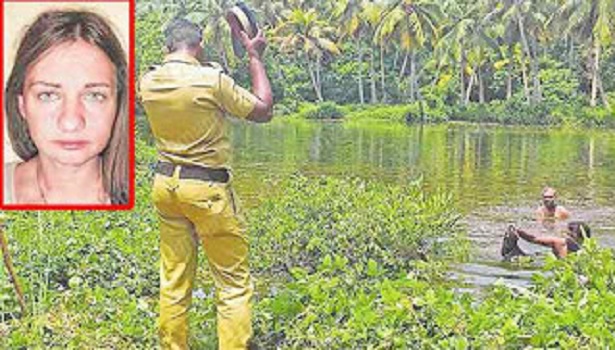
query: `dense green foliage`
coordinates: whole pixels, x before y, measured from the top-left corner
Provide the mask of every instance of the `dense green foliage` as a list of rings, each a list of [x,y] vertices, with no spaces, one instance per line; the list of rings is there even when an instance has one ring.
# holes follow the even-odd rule
[[[257,279],[254,312],[255,342],[265,348],[306,348],[409,347],[432,348],[557,347],[570,349],[603,347],[614,344],[615,265],[612,250],[597,249],[592,241],[583,252],[562,261],[548,260],[544,273],[535,277],[535,286],[528,290],[497,285],[479,297],[458,292],[445,275],[447,260],[460,258],[468,251],[449,195],[423,193],[420,181],[403,186],[328,177],[306,178],[298,175],[276,184],[277,190],[248,212],[253,268]],[[0,324],[1,348],[153,348],[157,345],[158,244],[156,219],[148,199],[152,173],[148,164],[154,160],[154,149],[139,140],[137,204],[133,212],[9,212],[8,232],[17,270],[27,291],[29,315],[20,316],[8,285],[2,281]],[[215,349],[215,311],[213,301],[213,283],[202,268],[195,288],[191,342],[196,348]]]
[[[351,105],[341,106],[329,101],[321,104],[304,103],[298,106],[297,112],[291,114],[285,106],[280,108],[293,116],[309,119],[337,119],[366,120],[381,120],[410,123],[438,123],[448,121],[458,121],[482,123],[495,123],[507,125],[577,126],[608,128],[615,128],[615,115],[606,108],[602,107],[584,107],[575,104],[567,106],[562,104],[558,105],[544,102],[536,105],[530,105],[515,99],[507,101],[493,101],[489,103],[470,103],[466,105],[440,106],[433,106],[424,102],[416,102],[407,104],[387,105],[376,104],[372,105]]]
[[[344,113],[341,108],[332,102],[323,102],[322,104],[314,105],[308,104],[303,106],[300,110],[298,114],[300,117],[308,119],[322,120],[339,119],[343,117]]]
[[[445,119],[516,124],[613,126],[615,86],[615,50],[612,44],[615,27],[615,4],[612,0],[560,1],[457,0],[441,2],[431,0],[409,1],[284,1],[248,1],[252,5],[262,26],[268,29],[269,46],[266,62],[274,91],[277,114],[293,114],[303,102],[319,103],[330,100],[339,105],[388,104],[411,105],[423,100],[426,109],[436,112],[435,120]],[[137,17],[138,72],[142,73],[148,65],[160,62],[163,42],[160,33],[165,23],[175,15],[185,15],[206,27],[206,54],[208,59],[221,62],[244,85],[248,84],[246,65],[233,57],[228,51],[229,29],[220,14],[233,3],[226,0],[161,2],[144,0],[139,2]],[[317,111],[309,118],[331,118],[331,104],[323,115]]]
[[[409,274],[387,277],[384,269],[375,263],[363,265],[368,272],[366,277],[359,279],[351,268],[347,267],[344,261],[324,261],[316,272],[309,274],[302,271],[295,272],[295,279],[277,290],[275,296],[258,304],[259,309],[267,308],[267,317],[258,318],[259,322],[266,321],[264,328],[275,330],[263,342],[264,347],[336,349],[349,348],[410,348],[431,349],[502,348],[521,349],[529,346],[539,348],[585,349],[608,348],[615,344],[614,328],[615,310],[612,306],[615,299],[615,268],[612,251],[597,249],[593,242],[586,251],[563,261],[550,259],[542,274],[536,275],[533,289],[511,288],[504,285],[495,285],[478,300],[470,295],[459,293],[436,281],[434,264],[417,263],[415,268]]]
[[[259,271],[287,271],[291,268],[299,268],[311,272],[317,269],[323,259],[343,260],[345,266],[367,266],[370,261],[386,267],[390,273],[398,273],[406,270],[410,262],[417,259],[452,257],[461,253],[458,220],[459,216],[453,207],[449,196],[439,194],[428,196],[423,193],[419,182],[402,187],[355,180],[345,181],[325,177],[313,180],[296,176],[284,189],[283,195],[266,201],[251,217],[254,253],[257,257],[254,267]]]

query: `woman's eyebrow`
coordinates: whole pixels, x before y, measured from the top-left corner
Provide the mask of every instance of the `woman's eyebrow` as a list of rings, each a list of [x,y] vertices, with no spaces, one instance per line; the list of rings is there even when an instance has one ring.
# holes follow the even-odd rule
[[[48,87],[59,88],[61,87],[61,85],[57,83],[53,83],[44,81],[35,81],[29,84],[30,88],[31,87],[35,85],[43,85]]]
[[[99,82],[95,83],[89,83],[85,85],[86,88],[99,87],[104,87],[111,88],[111,85],[107,83],[102,82]]]
[[[41,85],[49,87],[57,88],[61,88],[61,84],[44,81],[35,81],[29,84],[30,87],[37,85]],[[111,84],[103,82],[97,82],[93,83],[87,83],[84,88],[102,87],[111,88]]]

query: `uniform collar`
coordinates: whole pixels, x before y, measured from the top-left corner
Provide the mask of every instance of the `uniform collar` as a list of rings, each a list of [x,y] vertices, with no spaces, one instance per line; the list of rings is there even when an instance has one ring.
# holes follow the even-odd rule
[[[164,63],[171,62],[171,61],[176,62],[180,62],[189,64],[200,65],[200,62],[194,57],[188,54],[179,52],[175,52],[175,53],[168,54],[164,59]]]

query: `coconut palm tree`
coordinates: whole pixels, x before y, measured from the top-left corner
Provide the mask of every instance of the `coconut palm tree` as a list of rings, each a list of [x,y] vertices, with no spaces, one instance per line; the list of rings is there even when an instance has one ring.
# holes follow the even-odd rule
[[[341,24],[338,34],[341,41],[345,36],[349,36],[353,38],[357,52],[356,58],[357,62],[357,76],[358,92],[360,104],[365,104],[363,80],[363,46],[362,39],[369,31],[369,27],[363,15],[368,2],[364,0],[345,0],[339,2],[333,13],[333,17]]]
[[[546,30],[547,26],[548,18],[546,14],[550,12],[553,4],[544,1],[532,0],[504,0],[498,12],[502,21],[516,26],[519,34],[519,41],[523,50],[524,60],[529,61],[529,80],[531,80],[531,95],[528,96],[528,102],[533,103],[542,101],[542,89],[539,77],[540,69],[538,62],[538,50],[541,42],[545,42],[549,34]]]
[[[472,17],[475,7],[466,8],[461,4],[453,1],[447,3],[444,9],[449,15],[447,22],[442,23],[442,36],[435,46],[434,51],[434,56],[438,63],[439,67],[450,65],[458,65],[459,81],[459,101],[463,104],[467,103],[466,77],[470,71],[468,64],[468,52],[470,45],[468,38],[473,37],[473,31],[477,24],[477,19]]]
[[[389,4],[384,11],[382,17],[375,34],[374,41],[381,44],[386,42],[392,38],[396,38],[405,54],[410,56],[410,62],[409,97],[412,102],[417,98],[418,87],[416,70],[417,61],[416,59],[417,51],[425,47],[427,42],[431,41],[430,45],[434,46],[439,36],[439,31],[437,25],[439,19],[443,16],[438,2],[431,0],[398,0]]]
[[[603,104],[607,106],[609,105],[602,86],[602,82],[600,65],[603,48],[611,43],[613,39],[613,31],[615,27],[615,2],[612,0],[565,0],[561,4],[549,21],[555,28],[562,31],[564,35],[569,35],[587,48],[587,63],[588,79],[590,83],[590,104],[593,108],[597,104],[598,94],[602,97]]]
[[[362,36],[373,39],[375,37],[375,33],[380,23],[384,8],[383,4],[379,3],[375,3],[372,1],[368,1],[364,5],[361,12],[359,14],[360,23],[362,24],[361,31]],[[369,49],[370,65],[369,63],[370,97],[370,103],[378,103],[378,98],[376,84],[376,66],[374,45],[370,45]],[[371,40],[371,44],[377,43],[377,41]],[[360,40],[361,36],[357,39]]]
[[[297,55],[298,61],[300,57],[305,60],[315,94],[319,102],[324,100],[322,93],[321,68],[323,63],[323,59],[329,59],[332,55],[336,55],[340,53],[338,46],[332,39],[335,33],[335,29],[319,17],[318,13],[313,9],[306,11],[296,7],[273,31],[273,41],[279,45],[281,51],[285,53]]]

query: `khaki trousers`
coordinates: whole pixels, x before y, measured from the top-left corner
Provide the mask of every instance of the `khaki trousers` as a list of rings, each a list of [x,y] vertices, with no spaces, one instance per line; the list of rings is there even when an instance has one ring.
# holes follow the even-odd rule
[[[154,181],[152,196],[160,221],[160,247],[161,259],[160,282],[160,336],[163,349],[188,349],[188,311],[190,306],[197,265],[197,242],[201,242],[211,270],[216,289],[217,325],[219,349],[246,349],[252,335],[250,302],[253,292],[253,287],[248,265],[248,246],[243,221],[238,210],[234,194],[229,184],[218,183],[191,179],[179,179],[180,166],[176,166],[172,177],[156,174]]]

